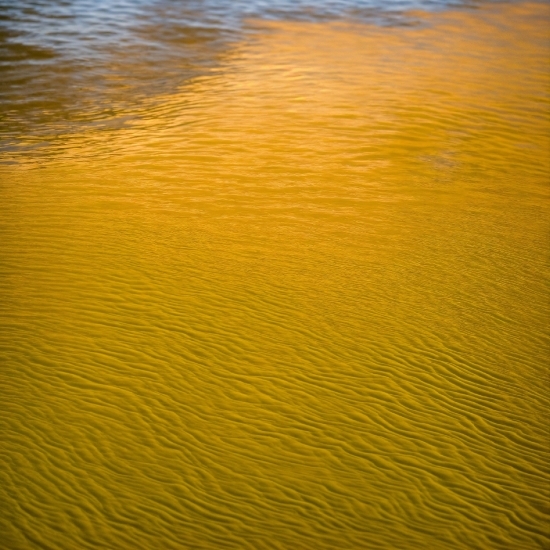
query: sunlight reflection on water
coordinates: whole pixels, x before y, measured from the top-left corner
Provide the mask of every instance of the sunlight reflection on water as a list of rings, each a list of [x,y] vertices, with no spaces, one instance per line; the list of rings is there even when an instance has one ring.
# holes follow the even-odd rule
[[[273,4],[177,3],[116,3],[22,4],[8,12],[29,20],[13,26],[2,88],[4,152],[0,169],[0,440],[0,547],[9,549],[158,549],[407,550],[535,549],[549,546],[548,244],[550,151],[549,5],[537,3],[482,4],[478,8],[406,12],[382,26],[379,16],[349,17],[351,3],[321,4],[325,12],[274,15]],[[46,26],[47,12],[59,21]]]
[[[120,125],[124,110],[135,106],[151,95],[169,91],[217,65],[225,50],[247,30],[246,21],[253,19],[278,19],[315,21],[342,19],[395,25],[415,22],[407,12],[412,9],[439,10],[457,3],[449,0],[416,0],[391,2],[348,0],[314,2],[300,1],[251,2],[213,1],[172,2],[167,0],[111,1],[92,2],[88,0],[49,2],[30,0],[8,2],[0,0],[0,22],[0,119],[3,127],[0,144],[5,149],[13,148],[20,134],[39,136],[55,127],[64,134],[83,124]]]

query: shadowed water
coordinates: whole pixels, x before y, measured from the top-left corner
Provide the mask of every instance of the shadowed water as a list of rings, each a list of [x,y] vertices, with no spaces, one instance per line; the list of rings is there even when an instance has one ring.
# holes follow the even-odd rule
[[[179,30],[191,27],[180,4],[163,2],[110,6],[117,41],[127,20],[129,49],[109,50],[116,40],[101,39],[99,11],[77,2],[90,29],[91,50],[84,48],[82,67],[54,41],[57,20],[48,38],[35,33],[36,45],[58,57],[37,62],[46,87],[29,87],[39,100],[11,85],[17,76],[33,81],[27,61],[8,61],[3,85],[4,147],[0,169],[0,408],[0,547],[10,549],[421,549],[544,549],[550,544],[550,440],[548,426],[548,239],[550,6],[546,3],[483,4],[478,7],[402,4],[396,14],[345,3],[311,13],[302,4],[233,8],[219,1],[201,12],[201,34],[209,16],[217,32],[184,41]],[[90,92],[55,96],[43,90],[65,89],[52,71],[63,68],[70,82],[84,81]],[[13,30],[28,45],[27,23]],[[114,81],[102,91],[100,76]]]

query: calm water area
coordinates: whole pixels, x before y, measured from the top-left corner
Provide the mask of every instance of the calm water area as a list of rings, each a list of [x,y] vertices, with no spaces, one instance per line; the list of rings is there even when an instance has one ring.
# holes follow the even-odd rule
[[[549,253],[550,249],[550,2],[325,0],[230,1],[226,0],[0,0],[0,548],[8,550],[177,550],[451,550],[550,549]]]

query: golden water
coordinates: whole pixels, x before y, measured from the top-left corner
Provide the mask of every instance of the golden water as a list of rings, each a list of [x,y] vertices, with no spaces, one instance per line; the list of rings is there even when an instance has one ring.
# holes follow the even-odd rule
[[[0,169],[1,501],[0,548],[56,549],[536,549],[550,544],[548,345],[549,19],[549,4],[519,3],[412,16],[415,25],[386,27],[338,22],[248,22],[250,32],[222,53],[217,64],[176,91],[151,97],[127,113],[123,128],[85,126],[66,135],[22,135]]]

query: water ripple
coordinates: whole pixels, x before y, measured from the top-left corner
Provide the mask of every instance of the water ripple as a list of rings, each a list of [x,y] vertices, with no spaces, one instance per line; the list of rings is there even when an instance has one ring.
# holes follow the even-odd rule
[[[246,36],[225,42],[217,62],[182,80],[182,87],[147,92],[120,128],[78,124],[67,134],[45,123],[41,138],[51,143],[38,149],[35,135],[17,133],[18,146],[4,152],[0,192],[0,339],[2,403],[0,461],[0,539],[4,548],[102,548],[290,549],[333,548],[536,549],[549,545],[548,318],[547,282],[549,141],[548,4],[504,3],[467,10],[415,14],[417,26],[387,26],[328,17],[282,20],[251,11]],[[190,42],[175,27],[153,22],[142,26],[144,45],[165,27],[169,44]],[[115,3],[104,24],[106,32],[126,14],[150,5]],[[201,23],[192,31],[194,48],[208,32]],[[166,18],[179,7],[159,2]],[[74,25],[75,18],[60,19],[58,25]]]

